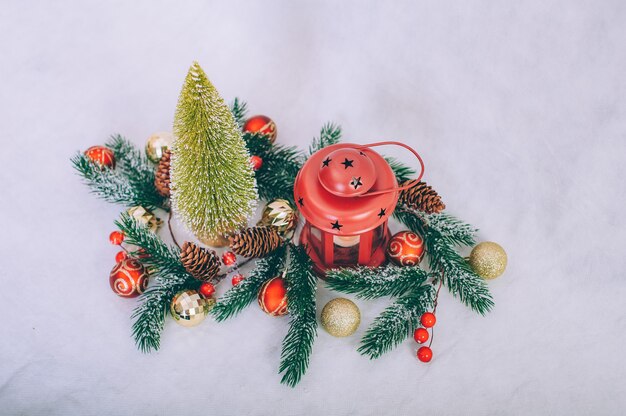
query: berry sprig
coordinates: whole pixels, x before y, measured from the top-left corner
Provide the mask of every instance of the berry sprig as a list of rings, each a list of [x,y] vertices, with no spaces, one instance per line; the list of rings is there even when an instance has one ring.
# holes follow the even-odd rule
[[[234,266],[228,271],[234,271],[237,273],[232,277],[231,282],[232,286],[236,286],[244,280],[245,276],[238,271],[239,269],[237,262],[237,257],[235,253],[231,251],[225,251],[222,256],[222,263],[226,266]]]
[[[125,260],[130,257],[129,252],[123,245],[125,237],[124,233],[118,230],[111,232],[109,236],[109,240],[111,244],[119,246],[122,250],[116,253],[115,258],[115,263],[119,263]]]
[[[430,340],[428,346],[421,346],[417,351],[416,355],[419,360],[426,363],[431,361],[433,354],[431,347],[434,335],[434,330],[433,328],[436,323],[436,318],[435,314],[437,306],[438,298],[442,282],[440,279],[434,302],[433,312],[426,312],[421,316],[420,321],[422,327],[415,329],[413,337],[416,342],[421,345]],[[428,329],[432,330],[430,335]]]

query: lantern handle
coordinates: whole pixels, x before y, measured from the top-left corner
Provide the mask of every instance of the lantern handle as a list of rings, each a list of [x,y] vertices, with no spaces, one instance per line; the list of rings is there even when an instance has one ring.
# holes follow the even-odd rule
[[[420,155],[411,147],[403,143],[395,141],[384,141],[380,142],[377,142],[360,146],[357,149],[369,148],[374,147],[386,145],[396,145],[404,148],[410,151],[419,161],[421,170],[419,175],[417,179],[411,180],[409,184],[402,186],[389,189],[376,191],[362,194],[356,196],[359,197],[370,196],[382,194],[396,191],[400,191],[408,189],[417,185],[417,184],[421,179],[424,173],[424,163]]]

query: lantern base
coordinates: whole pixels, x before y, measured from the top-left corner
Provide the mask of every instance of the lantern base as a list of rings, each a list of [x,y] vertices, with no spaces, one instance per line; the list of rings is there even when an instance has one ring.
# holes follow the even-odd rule
[[[310,227],[305,225],[300,233],[299,244],[306,245],[310,248],[309,255],[313,263],[313,270],[320,278],[325,279],[327,270],[342,267],[355,267],[359,266],[378,267],[387,264],[386,249],[389,238],[389,230],[386,225],[383,233],[382,240],[373,252],[368,262],[366,263],[360,264],[356,262],[353,264],[343,264],[339,265],[333,264],[326,264],[321,257],[318,250],[319,240],[312,237]]]

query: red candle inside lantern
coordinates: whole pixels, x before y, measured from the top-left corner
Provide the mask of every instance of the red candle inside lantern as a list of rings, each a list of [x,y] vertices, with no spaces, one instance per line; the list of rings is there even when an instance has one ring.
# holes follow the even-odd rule
[[[408,146],[397,142],[382,142],[368,145],[348,144],[336,144],[320,150],[310,157],[297,175],[294,186],[295,201],[306,222],[300,236],[300,244],[307,244],[317,273],[323,276],[326,270],[335,267],[362,265],[375,267],[386,263],[385,249],[389,238],[388,220],[396,206],[400,190],[394,172],[384,158],[370,147],[386,144],[396,144],[411,150],[419,160],[423,171],[423,164],[418,154]]]

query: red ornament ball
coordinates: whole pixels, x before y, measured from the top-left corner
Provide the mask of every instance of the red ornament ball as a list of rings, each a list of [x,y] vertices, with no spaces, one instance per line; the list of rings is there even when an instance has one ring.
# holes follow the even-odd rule
[[[133,298],[138,296],[144,292],[148,284],[149,275],[145,267],[138,261],[132,258],[128,258],[118,263],[112,270],[110,274],[110,284],[113,291],[118,295],[122,297]]]
[[[387,248],[387,257],[395,264],[399,266],[415,266],[419,264],[422,259],[424,252],[424,243],[422,238],[416,233],[409,231],[403,231],[394,235],[391,239]]]
[[[430,328],[434,326],[436,322],[436,318],[434,314],[429,312],[425,312],[421,317],[420,321],[422,325],[426,328]]]
[[[236,254],[230,251],[226,251],[222,256],[222,261],[224,265],[229,266],[233,264],[237,261]]]
[[[241,281],[245,280],[245,277],[241,274],[237,274],[233,276],[231,282],[233,286],[237,286]]]
[[[112,245],[120,245],[124,240],[124,233],[120,231],[114,231],[109,235],[109,239]]]
[[[431,348],[424,346],[418,349],[417,353],[417,357],[420,361],[424,362],[428,362],[431,361],[432,357],[432,352]]]
[[[414,331],[414,338],[417,343],[422,344],[426,342],[429,338],[429,334],[427,330],[423,328],[419,328]]]
[[[118,263],[128,258],[128,256],[126,252],[124,251],[120,251],[116,254],[115,259],[116,263]]]
[[[98,164],[103,167],[115,168],[115,159],[114,154],[112,150],[106,147],[102,146],[93,146],[88,148],[84,153],[90,160]]]
[[[275,142],[277,135],[277,129],[276,125],[274,121],[268,117],[263,115],[257,115],[248,119],[245,123],[243,127],[244,132],[256,133],[260,133],[268,135],[271,143]]]
[[[261,157],[254,155],[250,157],[250,163],[254,171],[258,171],[262,166],[263,164],[263,160]]]
[[[265,282],[261,287],[258,294],[258,304],[263,311],[271,316],[282,316],[287,314],[287,293],[285,280],[280,277],[275,277]]]
[[[200,294],[207,298],[211,297],[215,292],[215,288],[213,284],[207,282],[203,282],[200,286],[198,290]]]

